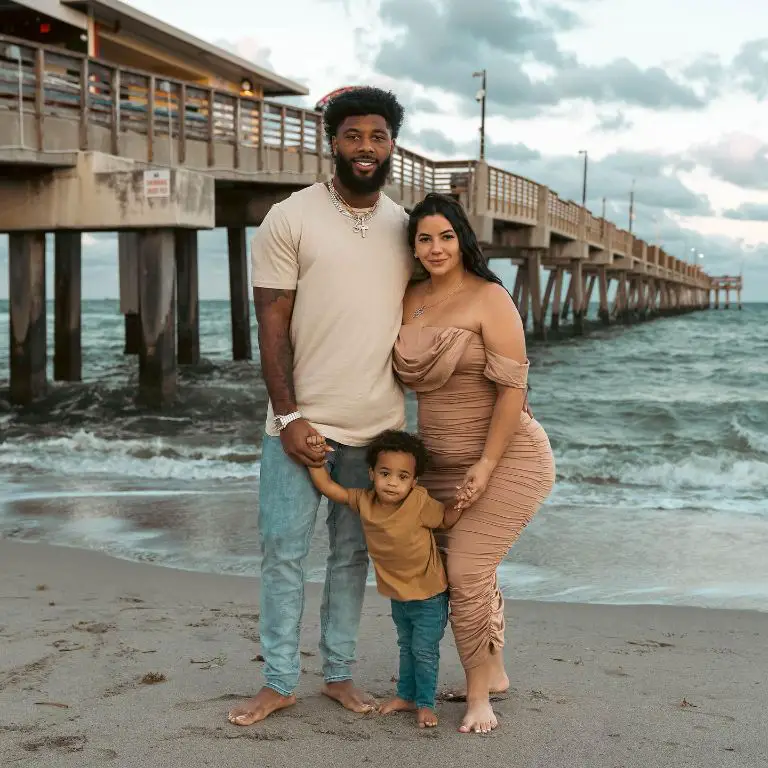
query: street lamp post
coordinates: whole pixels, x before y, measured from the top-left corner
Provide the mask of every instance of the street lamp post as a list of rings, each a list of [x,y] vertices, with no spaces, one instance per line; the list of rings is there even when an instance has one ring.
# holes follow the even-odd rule
[[[582,190],[582,206],[586,209],[587,187],[588,159],[588,150],[580,150],[579,155],[584,155],[583,181]]]
[[[629,212],[629,219],[628,232],[632,235],[634,216],[634,197],[635,179],[633,178],[630,191]]]
[[[486,69],[473,73],[473,77],[481,77],[481,87],[476,96],[476,100],[481,103],[481,115],[480,138],[480,159],[482,162],[485,158],[485,123],[486,105],[487,83],[487,76]]]

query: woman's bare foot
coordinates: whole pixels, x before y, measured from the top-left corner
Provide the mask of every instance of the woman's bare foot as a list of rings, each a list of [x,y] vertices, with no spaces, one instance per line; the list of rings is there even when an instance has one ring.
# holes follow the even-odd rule
[[[338,682],[326,683],[323,688],[323,694],[339,703],[345,708],[353,712],[364,714],[369,713],[377,709],[377,702],[368,694],[355,687],[351,680]]]
[[[503,665],[503,661],[500,654],[493,654],[489,660],[489,684],[488,689],[492,699],[496,696],[502,695],[507,693],[509,688],[510,682]],[[465,690],[451,691],[442,694],[441,698],[446,701],[455,702],[466,702],[467,698],[466,688]]]
[[[417,721],[419,728],[429,728],[437,726],[438,722],[438,718],[435,712],[431,708],[423,707],[418,709],[417,716]]]
[[[505,673],[503,677],[493,682],[489,689],[490,700],[500,700],[504,698],[508,692],[509,686],[509,680]],[[441,695],[442,700],[452,702],[467,702],[467,696],[466,691],[448,691]]]
[[[284,696],[270,688],[265,687],[260,690],[256,696],[248,700],[242,705],[231,710],[228,714],[229,723],[240,726],[248,726],[263,720],[276,711],[293,706],[296,702],[295,695]]]
[[[458,730],[462,733],[489,733],[498,726],[498,721],[492,708],[490,702],[486,701],[474,701],[469,703],[461,725]]]
[[[411,711],[416,711],[417,709],[415,702],[406,700],[399,697],[395,697],[384,703],[379,709],[380,714],[386,715],[394,712]]]

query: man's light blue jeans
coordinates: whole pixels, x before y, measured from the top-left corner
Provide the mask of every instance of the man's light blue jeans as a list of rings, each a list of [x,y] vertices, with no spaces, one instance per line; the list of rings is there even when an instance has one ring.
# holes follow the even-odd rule
[[[279,438],[264,435],[260,476],[259,530],[262,555],[261,578],[260,632],[266,686],[283,695],[291,695],[297,686],[300,672],[299,638],[304,604],[304,562],[309,552],[321,497],[312,484],[307,469],[293,462],[284,452]],[[351,679],[351,666],[355,659],[356,645],[368,570],[368,554],[359,517],[346,506],[329,502],[327,522],[330,546],[321,611],[321,632],[320,647],[325,681],[329,683]],[[364,448],[350,447],[327,441],[335,450],[328,455],[329,470],[334,480],[348,488],[365,488],[370,486]]]

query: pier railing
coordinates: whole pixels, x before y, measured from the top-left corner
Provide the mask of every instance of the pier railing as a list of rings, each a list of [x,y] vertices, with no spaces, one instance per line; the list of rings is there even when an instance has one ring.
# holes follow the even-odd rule
[[[331,164],[323,134],[322,117],[318,112],[160,76],[49,47],[0,35],[0,114],[18,122],[19,147],[42,153],[97,150],[157,165],[178,165],[228,178],[306,183],[330,172]],[[509,226],[545,226],[560,240],[586,240],[592,250],[611,250],[611,257],[642,259],[642,241],[534,181],[497,167],[487,168],[487,191],[479,182],[478,163],[472,160],[436,161],[398,146],[393,157],[390,184],[398,189],[403,205],[414,204],[430,191],[460,194],[471,212],[481,208]],[[660,251],[657,272],[667,268],[677,275],[686,275],[685,263]]]

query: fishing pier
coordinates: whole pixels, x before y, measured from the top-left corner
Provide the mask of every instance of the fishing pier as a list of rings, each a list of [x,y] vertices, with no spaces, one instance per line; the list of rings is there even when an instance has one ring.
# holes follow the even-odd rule
[[[200,358],[198,299],[198,231],[220,227],[227,228],[233,359],[246,360],[252,357],[246,227],[260,225],[270,206],[300,188],[333,175],[320,112],[285,105],[269,97],[307,94],[305,88],[168,26],[116,0],[49,0],[51,17],[29,9],[25,3],[0,3],[0,22],[7,4],[16,8],[14,35],[0,35],[0,232],[9,233],[10,340],[10,399],[13,404],[28,404],[46,393],[45,235],[55,235],[54,379],[73,382],[81,379],[81,269],[83,232],[117,231],[121,311],[125,317],[125,352],[138,356],[140,397],[156,407],[174,399],[177,365],[194,365]],[[513,295],[532,337],[545,340],[548,330],[582,335],[592,296],[598,299],[598,322],[608,325],[709,308],[733,289],[741,302],[741,278],[707,276],[701,267],[677,258],[534,181],[477,160],[437,161],[397,146],[386,193],[408,209],[432,190],[454,195],[462,202],[488,255],[518,265]]]

